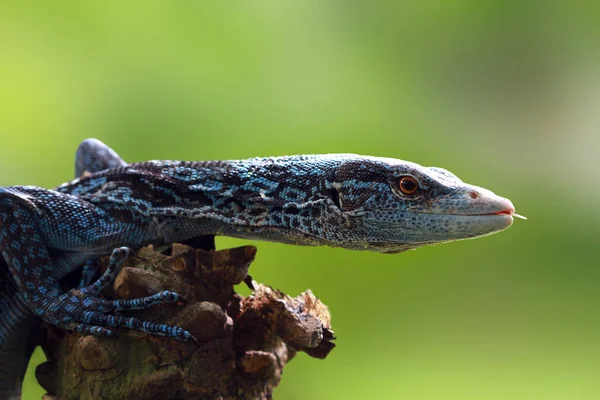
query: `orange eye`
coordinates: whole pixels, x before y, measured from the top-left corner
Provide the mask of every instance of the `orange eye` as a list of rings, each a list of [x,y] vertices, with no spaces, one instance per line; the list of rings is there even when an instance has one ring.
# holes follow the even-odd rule
[[[399,185],[400,189],[400,190],[403,194],[407,195],[411,195],[415,193],[419,187],[418,184],[417,180],[411,176],[405,176],[400,179]]]

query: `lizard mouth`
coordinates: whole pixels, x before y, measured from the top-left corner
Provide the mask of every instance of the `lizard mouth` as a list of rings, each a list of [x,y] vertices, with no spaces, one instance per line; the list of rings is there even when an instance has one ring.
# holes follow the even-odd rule
[[[514,208],[510,208],[505,210],[497,212],[488,213],[482,214],[463,214],[461,215],[475,216],[482,215],[480,216],[500,215],[507,215],[511,217],[527,220],[527,217],[524,216],[516,213]]]
[[[521,219],[526,220],[527,218],[515,212],[515,208],[510,201],[503,199],[500,201],[494,201],[495,205],[499,207],[495,209],[500,211],[481,212],[475,212],[471,213],[467,212],[460,212],[452,215],[475,217],[473,216],[507,216]]]
[[[411,211],[420,214],[432,214],[446,217],[472,220],[483,219],[500,219],[510,221],[514,218],[527,219],[527,218],[516,213],[514,205],[507,199],[491,194],[481,195],[473,201],[470,199],[457,202],[454,198],[450,198],[448,202],[443,198],[438,202],[429,205],[429,209],[416,209]]]
[[[444,213],[436,212],[432,213],[424,212],[418,212],[422,214],[445,215],[452,216],[478,217],[479,216],[502,216],[507,215],[511,217],[527,220],[528,217],[515,213],[514,207],[510,209],[506,209],[501,211],[486,213]]]
[[[508,209],[503,211],[497,212],[496,212],[488,214],[486,215],[497,215],[506,214],[511,216],[514,215],[514,209]]]

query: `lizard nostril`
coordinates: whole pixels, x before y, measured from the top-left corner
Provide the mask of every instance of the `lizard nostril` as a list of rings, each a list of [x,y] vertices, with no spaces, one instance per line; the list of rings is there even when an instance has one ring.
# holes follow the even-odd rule
[[[469,192],[469,196],[473,199],[477,199],[479,196],[480,195],[476,192],[474,191],[470,191],[472,192]]]

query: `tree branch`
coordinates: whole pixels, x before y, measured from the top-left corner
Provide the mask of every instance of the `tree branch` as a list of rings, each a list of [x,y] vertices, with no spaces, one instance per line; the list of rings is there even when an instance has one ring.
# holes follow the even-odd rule
[[[40,384],[49,392],[48,399],[213,399],[270,399],[274,388],[278,385],[284,366],[301,350],[315,358],[325,358],[335,345],[328,308],[309,291],[293,298],[269,287],[253,282],[247,273],[257,248],[250,246],[218,251],[206,251],[175,243],[169,255],[157,252],[151,247],[143,248],[126,265],[116,278],[113,286],[105,291],[107,298],[138,298],[169,289],[186,296],[187,306],[165,305],[126,314],[145,320],[178,325],[192,333],[198,340],[198,344],[184,343],[131,331],[124,331],[116,338],[98,337],[69,332],[47,325],[48,335],[42,346],[49,361],[39,366],[36,372]],[[253,293],[245,298],[235,293],[233,286],[244,281],[252,287]]]

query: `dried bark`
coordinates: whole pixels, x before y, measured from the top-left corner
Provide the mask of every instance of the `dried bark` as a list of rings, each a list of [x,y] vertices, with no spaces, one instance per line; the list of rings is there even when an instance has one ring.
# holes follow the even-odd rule
[[[164,290],[176,291],[186,297],[188,305],[165,305],[126,314],[146,320],[178,325],[188,330],[198,339],[198,343],[184,343],[131,331],[122,331],[117,338],[94,337],[47,327],[48,335],[42,346],[49,361],[39,366],[36,373],[39,382],[49,392],[48,399],[223,399],[270,399],[281,378],[283,368],[300,350],[315,358],[325,358],[334,346],[329,311],[309,290],[294,298],[252,281],[247,273],[257,248],[249,246],[219,251],[205,251],[176,243],[168,255],[157,252],[151,247],[141,249],[136,256],[129,260],[115,280],[114,285],[105,291],[106,298],[133,298],[145,296]],[[234,285],[247,281],[254,291],[249,297],[243,297],[234,292]]]

